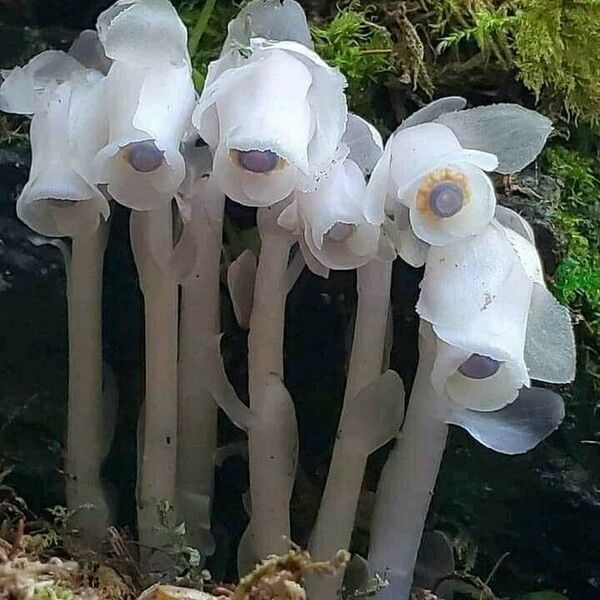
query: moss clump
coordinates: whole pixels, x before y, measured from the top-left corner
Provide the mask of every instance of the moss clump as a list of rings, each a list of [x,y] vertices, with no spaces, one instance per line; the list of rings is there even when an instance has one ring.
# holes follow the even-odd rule
[[[555,275],[554,290],[560,300],[583,314],[596,336],[600,334],[600,182],[594,172],[594,160],[578,151],[568,149],[562,146],[555,146],[548,149],[545,154],[546,167],[549,174],[557,179],[562,188],[561,205],[554,217],[555,225],[566,246],[566,254]]]
[[[393,40],[389,30],[372,20],[369,11],[360,9],[355,1],[348,6],[340,11],[328,23],[313,27],[312,32],[317,52],[330,64],[339,68],[348,80],[348,96],[350,108],[371,120],[375,119],[373,96],[389,74],[394,73]]]
[[[546,111],[557,114],[564,111],[567,116],[579,116],[592,123],[600,121],[600,3],[596,0],[443,0],[425,3],[434,14],[429,31],[438,52],[442,53],[453,47],[461,47],[468,54],[480,53],[483,61],[506,70],[516,69],[518,78],[540,99]],[[464,64],[465,57],[454,56]],[[472,66],[480,66],[476,60]]]

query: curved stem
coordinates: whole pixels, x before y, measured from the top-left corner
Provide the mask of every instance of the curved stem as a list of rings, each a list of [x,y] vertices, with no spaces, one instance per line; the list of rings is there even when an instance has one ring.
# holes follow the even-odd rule
[[[214,490],[214,458],[217,448],[217,424],[218,408],[210,391],[214,375],[211,358],[214,353],[215,341],[221,330],[220,315],[220,265],[224,203],[224,196],[208,181],[201,186],[202,193],[193,199],[192,222],[186,225],[195,229],[198,247],[198,258],[194,271],[182,285],[179,342],[177,485],[177,496],[181,511],[181,520],[186,523],[189,544],[207,556],[213,552],[213,542],[210,530],[210,514]]]
[[[435,344],[432,333],[422,328],[420,343],[420,361],[403,428],[383,471],[377,492],[375,508],[371,529],[369,564],[372,571],[386,576],[390,582],[390,586],[378,593],[382,600],[405,600],[409,598],[415,565],[427,514],[445,448],[448,427],[443,417],[439,401],[431,385],[430,377],[435,355]]]
[[[249,390],[250,406],[253,416],[260,425],[249,429],[248,445],[252,510],[252,524],[248,541],[256,558],[262,559],[273,553],[284,553],[289,544],[283,537],[290,537],[289,497],[287,493],[275,493],[273,489],[282,491],[276,479],[279,470],[277,466],[284,450],[272,447],[279,424],[270,420],[271,407],[267,403],[266,391],[270,377],[275,376],[283,380],[283,348],[287,279],[288,259],[293,239],[276,224],[277,209],[260,209],[258,221],[261,238],[261,250],[257,271],[248,345]]]
[[[159,507],[166,503],[175,504],[177,430],[177,386],[178,286],[166,266],[173,249],[172,215],[170,206],[163,209],[143,212],[133,211],[131,215],[131,229],[132,243],[144,298],[145,316],[145,374],[146,384],[143,414],[140,419],[140,453],[138,457],[138,526],[139,540],[143,547],[161,547],[165,542],[165,535],[159,531]]]
[[[350,543],[368,455],[357,451],[355,441],[362,433],[348,423],[352,410],[352,406],[360,391],[381,375],[387,328],[393,262],[374,260],[357,270],[358,303],[352,350],[349,366],[344,402],[330,468],[310,546],[314,558],[320,560],[332,556],[340,549],[348,549]],[[310,600],[335,600],[342,574],[332,577],[310,578],[308,588]]]
[[[71,525],[78,530],[81,541],[90,547],[97,548],[104,537],[112,518],[112,512],[100,475],[102,464],[109,452],[114,432],[114,424],[107,417],[111,407],[105,406],[103,400],[102,325],[102,290],[104,257],[110,225],[103,221],[96,229],[73,239],[71,255],[67,270],[68,323],[69,335],[69,384],[66,471],[66,493],[68,510],[76,512],[71,519]],[[81,509],[88,504],[91,509]]]

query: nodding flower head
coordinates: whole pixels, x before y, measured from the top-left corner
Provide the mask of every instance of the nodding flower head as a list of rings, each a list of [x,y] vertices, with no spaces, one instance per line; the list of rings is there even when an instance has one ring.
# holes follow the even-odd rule
[[[434,387],[439,394],[471,410],[496,411],[513,402],[523,386],[530,386],[530,379],[568,382],[574,374],[574,344],[568,311],[559,305],[546,288],[539,258],[534,245],[520,234],[494,221],[480,235],[468,237],[452,245],[430,248],[417,309],[422,319],[430,323],[437,338],[436,356],[431,377]]]
[[[275,42],[253,37],[247,53],[241,54],[234,48],[210,66],[206,84],[193,118],[195,126],[214,151],[214,176],[226,194],[239,203],[252,206],[269,206],[284,199],[295,191],[311,192],[339,156],[347,115],[346,102],[344,94],[345,80],[339,72],[325,64],[314,52],[302,44],[290,41]]]

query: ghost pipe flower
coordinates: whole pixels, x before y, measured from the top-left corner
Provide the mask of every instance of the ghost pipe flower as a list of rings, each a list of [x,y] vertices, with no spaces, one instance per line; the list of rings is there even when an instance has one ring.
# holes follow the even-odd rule
[[[328,66],[308,47],[297,41],[286,41],[291,24],[282,19],[301,10],[297,3],[287,0],[281,9],[276,9],[277,3],[256,0],[246,8],[252,29],[251,35],[270,35],[270,40],[255,36],[248,40],[237,40],[236,35],[243,27],[235,20],[221,58],[210,65],[205,88],[193,117],[194,123],[202,137],[214,151],[214,176],[226,194],[239,203],[251,206],[269,206],[285,199],[294,191],[310,191],[315,189],[318,179],[327,172],[341,151],[340,142],[344,131],[347,113],[344,91],[345,81],[339,71]],[[293,39],[310,40],[305,20],[298,19],[296,28],[301,33]]]
[[[422,357],[402,434],[382,476],[372,528],[371,565],[373,569],[389,569],[395,582],[393,598],[407,598],[421,532],[445,445],[447,422],[463,427],[482,443],[500,452],[512,454],[528,451],[557,427],[565,416],[561,398],[546,390],[522,388],[529,385],[530,377],[557,383],[573,380],[575,365],[575,347],[568,311],[557,303],[545,287],[539,258],[532,241],[521,236],[530,234],[518,219],[501,210],[501,218],[517,227],[519,233],[494,222],[483,233],[447,247],[429,249],[421,295],[417,308],[423,320],[432,324],[423,326]],[[400,547],[393,539],[404,539]]]
[[[168,0],[119,0],[98,17],[99,37],[107,55],[113,62],[106,79],[106,103],[110,107],[108,143],[97,153],[94,162],[96,181],[107,185],[107,190],[116,201],[133,209],[131,216],[131,240],[143,295],[145,312],[146,380],[144,414],[140,421],[140,445],[138,487],[138,531],[142,548],[157,547],[166,541],[157,528],[159,524],[158,505],[164,502],[176,505],[178,292],[177,270],[174,266],[175,255],[171,204],[174,196],[185,177],[185,163],[179,148],[189,125],[195,99],[187,41],[186,29]]]
[[[546,390],[522,389],[514,401],[516,392],[497,393],[491,404],[485,394],[486,378],[473,379],[487,374],[494,377],[507,372],[507,367],[491,363],[489,355],[467,357],[444,371],[441,359],[447,349],[435,339],[429,325],[422,325],[421,361],[401,435],[383,471],[379,486],[371,533],[370,562],[372,570],[390,573],[392,585],[381,593],[382,598],[405,600],[408,596],[420,538],[446,440],[446,423],[456,424],[466,429],[479,441],[498,451],[510,454],[528,451],[560,424],[564,411],[561,398]],[[510,318],[518,339],[525,337],[523,352],[529,375],[554,381],[572,378],[574,347],[568,312],[551,297],[543,285],[530,227],[516,214],[498,206],[494,214],[501,223],[515,230],[508,232],[497,224],[484,227],[484,235],[492,230],[502,232],[500,264],[493,263],[485,274],[481,261],[487,260],[479,253],[468,258],[473,267],[465,280],[454,279],[451,294],[463,285],[473,288],[472,275],[488,288],[494,287],[496,279],[504,277],[504,286],[518,276],[518,283],[515,307],[505,306],[504,314]],[[462,147],[493,153],[497,160],[497,171],[508,174],[522,169],[539,154],[551,129],[551,123],[539,114],[514,105],[496,105],[462,111],[466,102],[459,98],[445,98],[430,104],[408,118],[401,128],[411,129],[433,120],[452,130]],[[427,260],[430,269],[448,260],[447,270],[453,273],[454,263],[444,256],[477,242],[477,237],[466,236],[454,245],[431,248],[415,235],[404,210],[397,220],[403,227],[387,227],[400,255],[413,265],[420,265]],[[426,292],[425,282],[420,305],[422,314],[432,319],[443,336],[467,337],[459,322],[451,320],[450,300]],[[382,195],[394,205],[397,192],[391,176],[391,143],[371,179],[370,192]],[[478,412],[463,407],[447,398],[454,390],[452,376],[478,382],[482,393],[476,403],[472,394],[466,403],[479,408],[507,405],[501,410]],[[487,297],[479,304],[458,307],[453,316],[470,314],[470,318],[487,319],[483,314],[495,300],[501,300],[496,306],[502,316],[502,297]],[[549,368],[554,359],[544,361],[542,350],[555,334],[565,348],[558,369]],[[516,358],[518,342],[502,338],[507,352],[512,347],[512,357]],[[495,341],[483,333],[478,343],[490,347]],[[486,332],[494,334],[499,330],[491,320]],[[443,301],[449,309],[447,313],[440,305]],[[509,274],[506,270],[506,264],[513,264]],[[442,397],[434,387],[445,390]],[[428,311],[433,305],[441,311]],[[433,377],[435,361],[439,367]],[[551,323],[552,330],[541,324]]]
[[[384,154],[371,179],[369,193],[386,199],[387,213],[393,220],[386,223],[385,230],[396,246],[400,256],[412,266],[422,266],[429,246],[444,246],[484,230],[494,216],[495,198],[492,184],[483,171],[513,172],[527,165],[540,152],[551,129],[549,119],[516,105],[503,104],[464,110],[465,102],[462,98],[450,97],[433,102],[407,119],[388,141]]]
[[[213,554],[214,544],[210,531],[210,514],[214,489],[214,458],[217,448],[217,407],[213,397],[211,383],[214,378],[210,357],[214,354],[215,340],[221,331],[220,318],[220,264],[224,202],[224,196],[208,176],[210,169],[210,153],[207,148],[196,148],[190,144],[186,155],[189,183],[180,192],[181,201],[188,205],[191,215],[185,222],[179,245],[184,244],[184,237],[193,236],[194,264],[182,281],[181,288],[179,339],[178,424],[177,471],[177,496],[181,512],[180,519],[186,523],[189,545],[200,550],[203,556]]]
[[[100,474],[102,464],[109,451],[114,431],[114,409],[103,397],[102,332],[102,282],[104,251],[107,243],[109,206],[103,195],[91,182],[89,166],[94,153],[106,142],[106,121],[103,109],[103,75],[62,52],[46,52],[33,59],[27,66],[10,71],[0,89],[1,108],[25,114],[34,113],[30,130],[32,154],[30,177],[17,202],[17,215],[29,226],[42,235],[72,238],[71,248],[64,251],[67,276],[69,347],[69,384],[66,465],[66,494],[68,508],[76,512],[70,524],[78,530],[82,542],[91,547],[98,547],[114,517]],[[74,45],[86,51],[90,64],[101,62],[92,35],[85,40],[78,39]],[[77,510],[85,505],[94,506],[93,510]]]
[[[369,124],[355,115],[348,115],[349,127],[342,140],[349,150],[349,157],[336,163],[327,175],[322,178],[317,189],[309,193],[296,192],[292,201],[283,211],[279,218],[279,224],[297,235],[302,254],[308,266],[318,274],[326,274],[329,269],[353,269],[367,264],[378,253],[381,225],[384,219],[383,203],[373,196],[367,197],[366,192],[365,174],[371,171],[382,151],[382,142],[379,133]]]

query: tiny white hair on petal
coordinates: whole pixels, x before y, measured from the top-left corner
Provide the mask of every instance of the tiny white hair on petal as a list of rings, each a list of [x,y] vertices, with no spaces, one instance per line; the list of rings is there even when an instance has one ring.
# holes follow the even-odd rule
[[[343,137],[343,141],[349,148],[349,153],[348,158],[354,161],[361,169],[365,175],[370,175],[383,153],[383,141],[380,133],[374,126],[364,119],[357,115],[349,112],[345,133]]]

